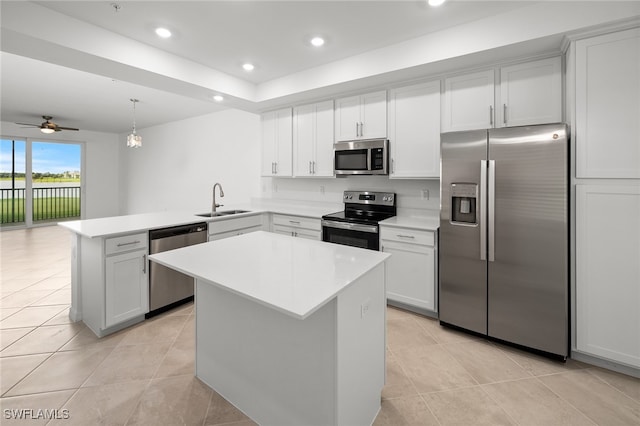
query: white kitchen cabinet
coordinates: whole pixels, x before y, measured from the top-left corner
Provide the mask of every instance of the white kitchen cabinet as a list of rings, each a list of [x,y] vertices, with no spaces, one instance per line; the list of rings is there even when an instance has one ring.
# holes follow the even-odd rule
[[[445,79],[445,86],[442,115],[442,131],[447,132],[513,126],[532,125],[562,121],[562,64],[560,56],[497,68],[500,84],[496,86],[495,77],[496,70],[492,69]]]
[[[385,270],[386,278],[387,299],[389,304],[429,314],[437,312],[436,293],[436,237],[435,232],[408,228],[384,226],[381,222],[380,227],[380,243],[381,251],[393,254],[387,261]]]
[[[576,165],[578,178],[640,178],[640,28],[636,28],[576,41],[575,46],[575,96],[576,114],[575,123]]]
[[[333,168],[334,113],[333,100],[298,107],[294,108],[293,131],[294,157],[294,176],[311,177],[330,177],[334,175]]]
[[[292,177],[292,108],[286,108],[279,110],[265,113],[261,116],[262,136],[262,176]]]
[[[583,184],[576,185],[576,280],[575,289],[576,311],[576,349],[583,353],[640,368],[640,185],[637,181],[624,184],[609,185]]]
[[[503,67],[500,70],[500,90],[496,108],[496,127],[518,126],[562,122],[562,64],[560,56]]]
[[[208,226],[208,240],[212,241],[262,230],[265,230],[264,221],[264,214],[257,214],[259,215],[254,215],[239,217],[227,218],[210,222]]]
[[[386,91],[381,91],[363,95],[337,99],[335,102],[335,142],[340,141],[362,139],[383,138],[387,138],[387,95]]]
[[[298,216],[277,214],[273,214],[272,219],[272,232],[287,235],[315,240],[322,240],[321,223],[320,219]]]
[[[494,127],[494,69],[469,74],[446,78],[444,84],[444,98],[442,104],[442,131],[447,132],[489,128]]]
[[[77,279],[81,288],[81,319],[99,338],[125,327],[144,320],[144,314],[149,313],[148,259],[148,232],[143,233],[127,234],[110,238],[90,238],[78,236],[75,241],[74,253],[78,253],[79,261],[74,268],[77,272]]]
[[[147,251],[143,249],[105,257],[105,266],[106,281],[105,290],[105,327],[110,327],[145,314],[149,311],[149,291],[147,273],[148,268]]]
[[[390,170],[390,178],[438,178],[440,171],[440,80],[394,89],[389,92],[388,122],[389,128]]]

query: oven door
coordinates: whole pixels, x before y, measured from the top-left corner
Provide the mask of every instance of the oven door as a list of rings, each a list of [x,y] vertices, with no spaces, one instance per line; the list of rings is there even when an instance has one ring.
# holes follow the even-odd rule
[[[352,223],[327,220],[322,219],[322,241],[374,250],[379,250],[379,236],[378,225],[368,225]]]

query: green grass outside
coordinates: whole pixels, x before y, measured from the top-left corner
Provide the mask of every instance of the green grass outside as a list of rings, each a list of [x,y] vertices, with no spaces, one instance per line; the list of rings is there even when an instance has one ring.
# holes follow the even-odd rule
[[[33,221],[80,217],[80,198],[74,197],[55,197],[53,198],[38,198],[34,199],[33,212]],[[0,224],[25,222],[24,199],[0,200]],[[14,212],[12,215],[12,207]]]
[[[80,183],[80,178],[73,178],[51,177],[44,177],[31,180],[34,183],[60,183],[75,182]],[[0,181],[10,181],[13,180],[9,177],[0,177]],[[24,181],[24,177],[16,177],[15,181]]]

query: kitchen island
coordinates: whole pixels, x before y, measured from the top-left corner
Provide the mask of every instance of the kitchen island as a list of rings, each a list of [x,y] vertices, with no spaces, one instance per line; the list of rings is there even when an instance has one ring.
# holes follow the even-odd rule
[[[196,376],[261,425],[370,425],[379,411],[385,371],[385,264],[388,254],[346,246],[301,239],[261,231],[153,255],[151,260],[192,276],[196,279]]]

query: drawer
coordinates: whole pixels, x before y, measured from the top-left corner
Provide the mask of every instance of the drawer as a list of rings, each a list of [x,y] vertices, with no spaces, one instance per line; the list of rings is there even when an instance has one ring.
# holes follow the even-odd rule
[[[274,225],[273,230],[274,233],[297,237],[305,238],[315,240],[321,240],[321,231],[295,227],[290,226]]]
[[[288,226],[286,227],[300,228],[321,231],[321,223],[320,219],[316,219],[307,217],[273,214],[273,225]]]
[[[140,249],[146,249],[148,245],[148,234],[146,233],[133,234],[121,236],[119,237],[109,238],[105,240],[105,251],[106,255]]]
[[[431,231],[427,231],[394,227],[388,227],[380,226],[380,239],[384,240],[409,243],[432,246],[435,246],[435,232]]]
[[[220,220],[215,220],[209,223],[209,235],[238,230],[246,228],[254,227],[263,225],[263,214],[258,214],[254,215]]]
[[[262,225],[246,228],[238,229],[230,231],[212,234],[211,233],[209,237],[209,241],[213,241],[231,237],[248,233],[262,230]]]

